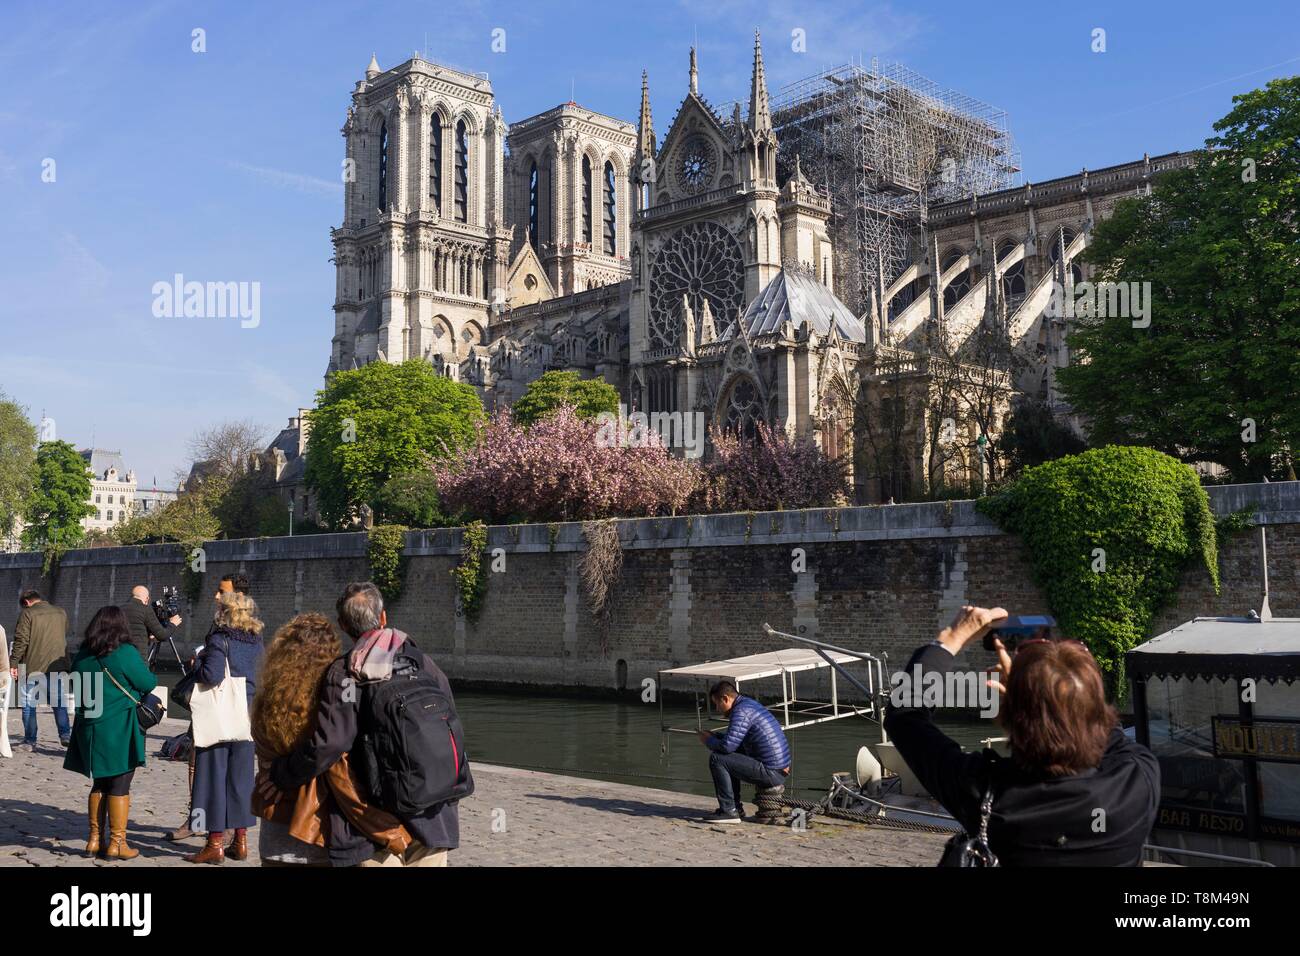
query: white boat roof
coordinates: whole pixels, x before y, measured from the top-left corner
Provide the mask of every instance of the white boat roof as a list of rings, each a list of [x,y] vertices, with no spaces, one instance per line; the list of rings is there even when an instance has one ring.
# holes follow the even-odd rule
[[[781,650],[685,666],[664,670],[660,674],[687,677],[725,679],[736,681],[780,676],[784,673],[805,671],[828,667],[828,662],[815,651],[807,648],[791,648]],[[852,655],[827,650],[829,659],[838,664],[860,663],[861,659]]]

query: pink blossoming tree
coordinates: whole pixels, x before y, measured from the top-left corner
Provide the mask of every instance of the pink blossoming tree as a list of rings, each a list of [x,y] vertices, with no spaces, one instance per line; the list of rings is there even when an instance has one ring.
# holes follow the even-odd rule
[[[844,460],[828,458],[810,439],[791,440],[784,431],[759,422],[754,440],[748,440],[729,431],[711,429],[713,454],[705,468],[706,474],[693,503],[697,510],[708,512],[731,511],[762,511],[835,506],[848,501],[847,470]]]
[[[696,490],[701,470],[692,463],[673,457],[654,434],[636,443],[611,442],[599,423],[580,419],[571,406],[564,406],[527,427],[515,423],[507,410],[496,415],[481,429],[478,442],[460,452],[432,464],[443,506],[450,513],[461,511],[491,523],[564,521],[674,514],[683,508]]]

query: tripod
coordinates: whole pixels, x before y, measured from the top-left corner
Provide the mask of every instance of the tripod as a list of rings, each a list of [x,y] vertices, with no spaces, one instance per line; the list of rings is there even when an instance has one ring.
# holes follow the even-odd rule
[[[162,645],[161,641],[155,639],[150,642],[146,663],[150,670],[154,670],[159,651]],[[187,668],[177,648],[172,636],[168,634],[167,641],[169,645],[182,674],[187,673]]]

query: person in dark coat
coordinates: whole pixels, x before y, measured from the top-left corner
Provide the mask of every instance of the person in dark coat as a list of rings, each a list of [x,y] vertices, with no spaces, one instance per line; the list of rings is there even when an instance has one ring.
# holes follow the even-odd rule
[[[125,835],[130,807],[130,787],[134,770],[146,763],[145,737],[136,715],[136,705],[157,686],[154,677],[130,642],[125,613],[116,606],[102,607],[91,620],[71,668],[81,687],[64,768],[92,777],[93,783],[88,800],[89,837],[85,851],[89,857],[102,853],[109,860],[130,860],[140,853],[127,845]],[[101,838],[106,816],[109,836],[106,842]]]
[[[288,754],[279,757],[261,773],[256,792],[270,806],[285,800],[310,781],[326,773],[356,746],[360,725],[363,693],[356,688],[391,678],[393,662],[399,653],[414,658],[422,669],[436,680],[448,701],[452,696],[448,679],[429,656],[423,653],[402,632],[389,628],[380,590],[371,582],[349,584],[337,602],[338,624],[354,641],[350,652],[334,661],[324,674],[315,715],[315,729],[308,740]],[[358,830],[336,804],[330,809],[325,843],[332,866],[446,867],[449,851],[459,846],[458,801],[451,800],[412,814],[395,814],[414,840],[401,855],[376,845],[365,833]]]
[[[34,750],[38,737],[37,704],[43,697],[53,710],[60,743],[66,747],[69,741],[69,716],[61,673],[67,666],[67,616],[65,611],[45,601],[39,592],[30,589],[21,594],[19,600],[21,609],[16,625],[10,663],[11,676],[18,684],[24,733],[21,749]]]
[[[172,615],[166,627],[161,624],[150,602],[150,593],[147,587],[137,586],[132,589],[132,599],[121,607],[128,617],[132,643],[143,659],[148,659],[151,641],[162,641],[173,635],[183,622],[180,615]]]
[[[256,823],[251,807],[255,776],[255,747],[252,739],[196,748],[190,826],[195,830],[207,830],[208,836],[204,849],[185,858],[188,862],[221,864],[227,855],[223,840],[225,830],[234,829],[234,837],[228,854],[232,859],[244,861],[248,857],[247,829]],[[246,697],[245,706],[251,706],[263,654],[262,625],[252,598],[237,592],[219,594],[215,627],[196,660],[199,682],[206,684],[219,684],[225,679],[228,664],[230,677],[245,677]]]
[[[1153,753],[1123,734],[1116,711],[1106,702],[1101,670],[1087,648],[1078,641],[1037,639],[1021,642],[1012,655],[997,640],[1000,680],[992,685],[1001,692],[998,717],[1010,740],[1011,758],[1002,758],[990,751],[967,753],[934,724],[928,707],[891,705],[884,725],[897,750],[926,789],[962,824],[968,834],[978,833],[984,794],[991,788],[993,797],[988,829],[988,845],[1002,866],[1137,866],[1157,814],[1160,791],[1159,765]],[[964,646],[980,640],[1007,613],[1001,608],[964,607],[936,641],[917,650],[903,673],[915,686],[942,687]]]

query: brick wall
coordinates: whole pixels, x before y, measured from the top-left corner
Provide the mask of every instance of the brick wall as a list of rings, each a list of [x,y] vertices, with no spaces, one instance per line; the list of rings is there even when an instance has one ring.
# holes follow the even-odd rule
[[[452,569],[459,559],[460,532],[452,528],[409,535],[405,595],[390,608],[390,618],[436,657],[453,677],[481,682],[616,689],[622,661],[630,688],[663,667],[778,649],[762,632],[762,624],[887,656],[895,667],[942,626],[962,603],[999,604],[1021,614],[1048,611],[1017,538],[1002,534],[966,502],[620,521],[625,560],[613,601],[607,653],[601,652],[601,634],[587,609],[577,570],[584,542],[579,524],[491,528],[488,549],[502,549],[505,570],[490,573],[482,615],[473,625],[458,615]],[[180,642],[190,647],[202,638],[212,611],[211,593],[224,572],[245,572],[270,629],[302,610],[320,610],[332,618],[334,601],[345,582],[368,577],[364,535],[342,534],[208,543],[204,596],[187,615]],[[76,551],[66,556],[56,579],[41,579],[39,556],[0,554],[0,621],[12,635],[18,591],[36,585],[67,610],[74,635],[79,636],[99,606],[127,601],[133,584],[146,584],[156,595],[163,585],[179,585],[182,554],[175,545]],[[1300,616],[1300,482],[1209,489],[1219,514],[1253,506],[1267,531],[1272,608],[1276,616]],[[1258,531],[1239,534],[1221,551],[1222,592],[1214,596],[1204,570],[1188,569],[1176,603],[1161,614],[1157,633],[1199,614],[1241,614],[1261,604]]]

